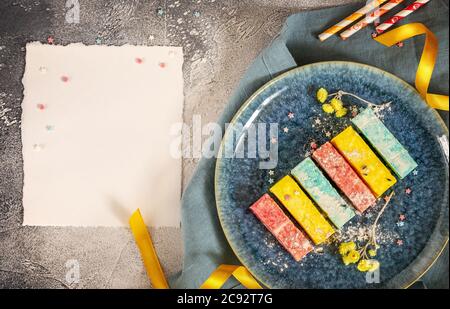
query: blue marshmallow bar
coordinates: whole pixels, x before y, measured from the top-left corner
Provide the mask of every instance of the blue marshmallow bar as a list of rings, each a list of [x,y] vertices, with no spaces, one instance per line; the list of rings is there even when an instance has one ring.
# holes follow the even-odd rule
[[[407,151],[374,113],[370,107],[359,113],[355,118],[351,119],[353,123],[388,164],[398,177],[402,179],[417,167],[417,164]]]

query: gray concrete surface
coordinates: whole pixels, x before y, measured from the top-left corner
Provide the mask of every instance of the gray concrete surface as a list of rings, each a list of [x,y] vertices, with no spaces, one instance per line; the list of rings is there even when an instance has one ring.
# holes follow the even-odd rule
[[[337,5],[357,1],[347,0],[250,0],[243,1],[197,0],[160,0],[96,1],[80,0],[80,24],[68,24],[65,20],[65,0],[2,0],[0,4],[0,288],[149,288],[149,283],[129,230],[125,228],[80,228],[22,227],[23,208],[22,200],[23,175],[20,130],[21,103],[23,90],[21,80],[24,69],[24,45],[30,41],[45,41],[49,35],[54,36],[56,45],[77,42],[94,45],[98,39],[102,44],[115,45],[129,44],[182,46],[185,54],[184,74],[185,80],[184,121],[190,125],[194,114],[201,114],[203,123],[214,121],[218,116],[237,82],[252,60],[270,41],[280,29],[286,17],[291,14],[302,10]],[[182,248],[181,233],[179,229],[157,229],[151,231],[164,268],[168,276],[177,272],[182,268]],[[81,278],[78,283],[69,284],[66,280],[66,261],[75,259],[79,262]],[[193,159],[185,159],[183,163],[183,187],[188,183],[197,162]]]

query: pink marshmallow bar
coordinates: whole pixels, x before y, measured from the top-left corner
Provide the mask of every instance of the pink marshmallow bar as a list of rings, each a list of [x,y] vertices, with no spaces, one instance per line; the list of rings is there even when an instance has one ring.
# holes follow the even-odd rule
[[[358,211],[362,213],[368,208],[376,203],[376,199],[370,190],[347,162],[331,143],[327,142],[315,151],[312,156],[313,158],[334,182],[337,186],[347,197]]]
[[[297,261],[299,261],[314,248],[308,239],[292,222],[284,213],[274,200],[267,194],[264,194],[261,198],[252,205],[250,209],[254,214],[276,238],[280,243],[293,257]]]

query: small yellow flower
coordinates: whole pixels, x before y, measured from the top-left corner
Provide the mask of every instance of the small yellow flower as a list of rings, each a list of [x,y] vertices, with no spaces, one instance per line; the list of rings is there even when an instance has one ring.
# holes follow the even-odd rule
[[[326,89],[322,88],[321,88],[317,91],[316,95],[317,99],[320,103],[324,103],[326,100],[328,96],[328,91]]]
[[[338,111],[342,109],[343,107],[343,103],[340,99],[336,98],[334,98],[330,100],[330,104],[331,104],[335,111]]]
[[[375,249],[372,249],[368,250],[368,253],[370,257],[375,257],[377,255],[377,251]]]
[[[344,256],[345,255],[351,251],[356,250],[356,243],[352,241],[350,242],[344,242],[339,245],[339,251],[340,255]]]
[[[334,112],[334,108],[330,105],[332,104],[325,103],[327,104],[323,104],[322,107],[323,111],[329,114],[333,113]]]
[[[355,250],[351,250],[348,254],[343,256],[342,258],[345,265],[353,264],[359,261],[360,257],[360,253],[359,252]]]
[[[358,263],[357,268],[358,270],[362,272],[370,272],[374,271],[379,268],[380,264],[377,260],[370,259],[370,260],[363,259]]]
[[[341,108],[341,109],[336,111],[336,117],[340,118],[346,115],[348,111],[347,108]]]

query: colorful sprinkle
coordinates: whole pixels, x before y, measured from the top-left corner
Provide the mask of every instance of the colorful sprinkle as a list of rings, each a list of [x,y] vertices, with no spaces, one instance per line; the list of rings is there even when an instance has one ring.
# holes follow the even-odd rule
[[[290,201],[291,196],[289,194],[285,194],[284,196],[284,200],[288,201],[289,199]]]
[[[403,240],[399,239],[396,241],[396,243],[398,246],[402,246],[404,244]]]
[[[419,175],[418,174],[418,170],[415,170],[411,173],[415,176]]]
[[[35,106],[40,110],[44,110],[46,108],[45,104],[41,103],[39,103]]]
[[[315,150],[315,148],[316,150],[318,146],[316,142],[312,141],[314,142],[311,142],[310,147]]]
[[[397,47],[402,48],[404,46],[404,42],[398,42],[396,45]]]
[[[273,144],[277,143],[277,138],[273,137],[271,139],[271,143]]]
[[[160,16],[164,16],[165,12],[163,8],[162,7],[158,7],[157,10],[157,15]]]
[[[291,119],[293,119],[295,115],[293,114],[295,113],[289,112],[288,114],[288,118]]]
[[[375,38],[379,35],[375,32],[374,32],[371,34],[372,38]]]
[[[398,222],[395,224],[399,227],[403,227],[404,226],[404,222],[402,221]]]
[[[158,64],[160,68],[165,68],[166,67],[166,63],[162,62],[161,62]]]
[[[406,194],[409,195],[411,194],[412,190],[410,188],[406,188],[405,191]]]
[[[325,133],[326,137],[330,137],[332,135],[331,132],[328,131]]]
[[[404,214],[400,214],[399,216],[399,220],[402,221],[406,220],[406,216]]]
[[[284,133],[288,133],[289,132],[289,128],[285,127],[286,128],[283,128]]]
[[[193,13],[193,16],[196,17],[200,17],[201,15],[202,14],[198,11],[196,9]]]
[[[101,38],[99,37],[97,37],[95,41],[96,43],[96,44],[100,45],[102,42]]]
[[[300,191],[296,190],[294,191],[294,195],[298,196],[299,194],[300,196]]]
[[[271,184],[275,181],[273,180],[275,179],[269,178],[268,182]]]
[[[135,57],[135,62],[138,64],[142,64],[143,63],[143,59],[138,57],[136,59]]]
[[[69,77],[67,76],[62,76],[61,79],[61,81],[66,82],[70,81],[69,80]]]
[[[274,175],[274,171],[273,170],[269,170],[269,172],[268,172],[270,176],[273,176]]]
[[[47,39],[47,43],[50,44],[54,44],[54,40],[53,36],[49,36]]]

